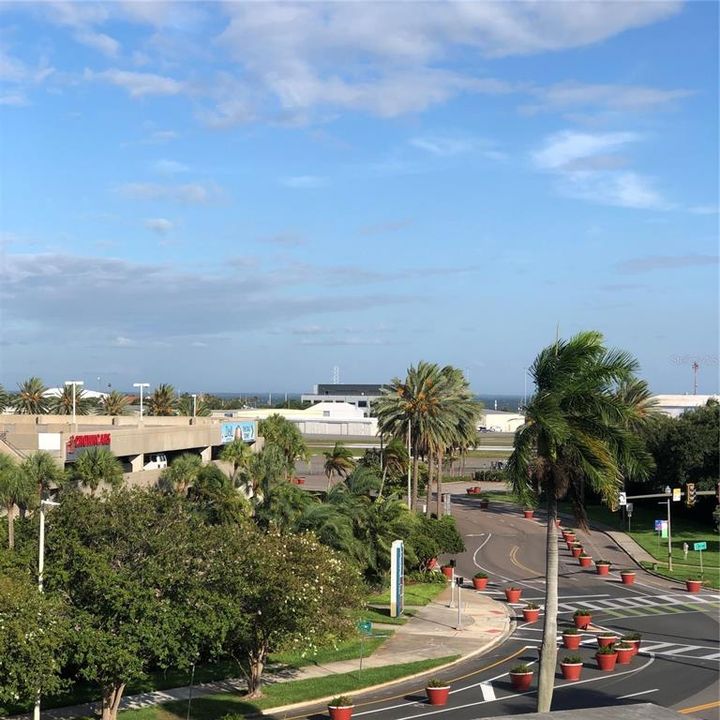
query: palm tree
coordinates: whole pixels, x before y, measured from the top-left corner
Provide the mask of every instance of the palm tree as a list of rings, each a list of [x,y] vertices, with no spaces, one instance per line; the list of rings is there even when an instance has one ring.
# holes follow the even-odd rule
[[[284,459],[284,474],[286,479],[294,471],[296,460],[308,459],[308,448],[297,426],[276,412],[258,423],[258,434],[265,438],[266,445],[273,445],[280,449]]]
[[[532,501],[542,494],[547,505],[545,614],[537,706],[538,712],[550,712],[557,654],[558,566],[558,548],[556,535],[557,501],[567,496],[571,501],[580,526],[586,523],[585,511],[580,501],[581,483],[588,482],[607,504],[614,507],[624,475],[641,477],[647,473],[649,458],[638,433],[634,432],[635,423],[641,422],[641,412],[620,389],[624,383],[635,383],[636,360],[626,352],[606,349],[599,332],[582,332],[567,341],[559,340],[540,352],[530,370],[536,389],[527,406],[525,424],[515,432],[513,453],[508,461],[507,472],[514,493],[523,502]]]
[[[40,378],[34,376],[24,381],[20,386],[14,401],[14,408],[16,413],[34,415],[45,414],[48,412],[50,401],[45,395],[47,388]]]
[[[251,448],[247,443],[240,439],[235,439],[224,446],[220,454],[220,460],[233,464],[230,478],[237,488],[239,476],[247,473],[254,454]]]
[[[170,416],[177,414],[178,400],[176,392],[173,386],[169,384],[160,384],[146,400],[148,415],[157,416]]]
[[[73,464],[71,471],[71,478],[79,486],[89,488],[93,496],[102,482],[114,489],[118,489],[123,484],[123,469],[122,465],[115,455],[106,448],[96,447],[90,447],[85,450]]]
[[[8,545],[10,550],[14,550],[14,524],[15,506],[28,503],[33,495],[34,487],[28,479],[21,471],[16,462],[8,455],[0,454],[0,503],[6,508],[8,524]]]
[[[45,499],[49,492],[64,485],[66,478],[66,474],[63,468],[59,467],[52,455],[45,451],[37,451],[30,454],[20,465],[20,470],[27,479],[37,491],[37,500]]]
[[[0,413],[3,413],[6,407],[10,406],[10,400],[9,396],[7,392],[1,384],[0,387]]]
[[[328,484],[327,489],[330,490],[332,483],[332,476],[336,474],[341,477],[346,477],[355,467],[356,463],[351,451],[340,442],[336,442],[332,450],[322,453],[325,458],[324,469],[325,474],[328,479]]]
[[[207,417],[211,415],[212,410],[211,406],[207,402],[204,395],[198,395],[194,398],[188,394],[183,394],[178,401],[178,414],[191,417],[194,415],[198,417]]]
[[[73,411],[73,391],[75,402],[75,415],[89,415],[92,404],[82,387],[74,387],[66,385],[57,397],[51,398],[49,405],[49,409],[51,413],[59,415],[72,415]]]
[[[175,492],[186,495],[190,487],[194,485],[197,478],[198,474],[202,468],[202,458],[198,455],[189,453],[185,453],[171,461],[170,465],[161,472],[159,479],[159,484],[160,488],[168,492]]]
[[[101,407],[103,414],[111,416],[119,416],[124,415],[130,402],[130,398],[117,390],[112,390],[108,395],[104,396],[101,402]]]
[[[392,438],[385,448],[382,451],[382,480],[379,492],[380,496],[382,496],[386,481],[389,475],[390,479],[401,478],[407,474],[409,459],[407,449],[405,443],[400,438]]]

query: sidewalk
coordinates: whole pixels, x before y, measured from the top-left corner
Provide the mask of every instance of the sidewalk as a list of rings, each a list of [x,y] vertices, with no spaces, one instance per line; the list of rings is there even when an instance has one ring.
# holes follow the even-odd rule
[[[457,607],[449,608],[450,592],[449,586],[433,601],[421,608],[403,625],[381,626],[395,632],[372,656],[363,659],[363,668],[373,668],[457,655],[464,659],[481,653],[506,639],[512,628],[511,618],[505,605],[466,587],[462,592],[462,630],[457,629]],[[358,659],[292,669],[280,670],[265,678],[266,683],[306,679],[357,671],[359,667]],[[191,688],[187,686],[123,697],[120,710],[143,708],[173,700],[187,700]],[[97,702],[42,711],[41,718],[63,720],[94,715]],[[245,682],[239,678],[195,685],[192,690],[193,697],[221,692],[236,692],[244,690]],[[15,717],[9,720],[31,720],[29,714]]]

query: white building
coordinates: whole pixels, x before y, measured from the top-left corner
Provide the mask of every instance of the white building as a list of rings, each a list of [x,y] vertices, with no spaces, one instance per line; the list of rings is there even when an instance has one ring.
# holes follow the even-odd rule
[[[671,417],[678,417],[688,410],[706,405],[709,400],[713,399],[720,402],[720,395],[672,394],[662,394],[653,396],[656,403],[656,410]]]
[[[478,429],[483,429],[497,432],[514,433],[525,421],[525,416],[521,414],[517,413],[487,409],[483,409]]]

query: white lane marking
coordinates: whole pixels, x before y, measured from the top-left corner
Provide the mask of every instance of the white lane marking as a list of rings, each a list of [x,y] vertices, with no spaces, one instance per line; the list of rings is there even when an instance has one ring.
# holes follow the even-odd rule
[[[491,701],[496,699],[495,693],[491,682],[483,682],[480,686],[484,701]]]
[[[667,648],[671,647],[677,643],[659,642],[650,642],[642,645],[642,651],[647,652],[655,652],[662,648]]]
[[[676,655],[682,653],[692,653],[693,651],[701,649],[701,647],[696,645],[680,645],[679,647],[673,650],[665,650],[660,653],[664,656],[669,656]]]
[[[617,700],[619,700],[626,699],[643,695],[651,693],[656,692],[659,690],[657,689],[652,689],[650,690],[649,690],[633,693],[626,695],[618,697]]]

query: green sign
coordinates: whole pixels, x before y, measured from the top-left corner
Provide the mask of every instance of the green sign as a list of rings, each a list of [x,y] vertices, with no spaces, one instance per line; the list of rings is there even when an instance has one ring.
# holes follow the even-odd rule
[[[369,620],[362,620],[357,623],[357,627],[360,633],[367,635],[372,635],[372,622]]]
[[[698,551],[707,550],[707,544],[704,540],[703,542],[698,542],[694,543],[693,550]]]

